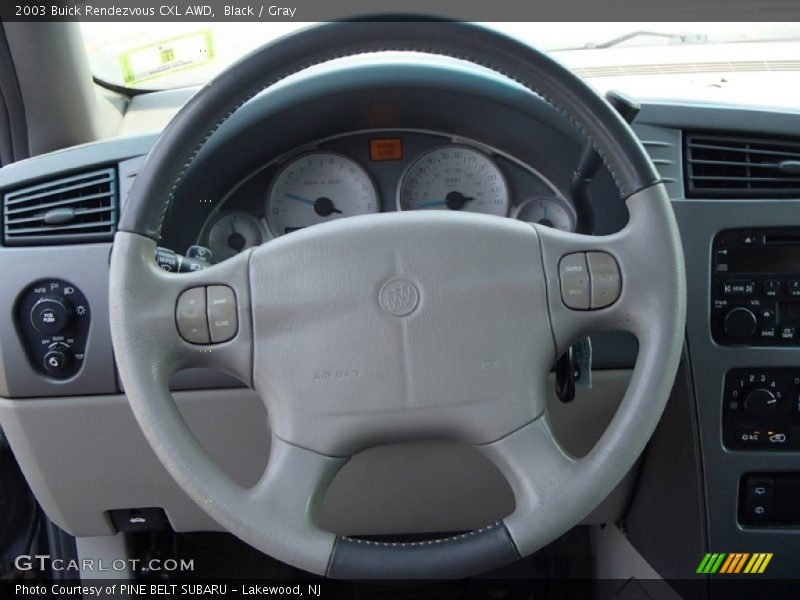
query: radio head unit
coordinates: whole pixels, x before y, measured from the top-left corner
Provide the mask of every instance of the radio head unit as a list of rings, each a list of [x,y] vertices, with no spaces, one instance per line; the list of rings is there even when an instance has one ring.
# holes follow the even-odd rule
[[[726,345],[773,346],[800,345],[800,228],[765,228],[761,229],[738,229],[722,231],[714,238],[711,281],[711,332],[715,342]]]

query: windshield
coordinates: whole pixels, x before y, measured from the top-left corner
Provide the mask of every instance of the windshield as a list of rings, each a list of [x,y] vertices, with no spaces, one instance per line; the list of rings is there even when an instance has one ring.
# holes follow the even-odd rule
[[[725,64],[765,59],[756,55],[750,44],[766,42],[760,46],[770,60],[789,60],[797,56],[800,37],[800,23],[595,23],[494,23],[486,24],[544,50],[556,52],[563,61],[588,77],[603,75],[603,69],[644,64],[694,63],[705,50],[726,48],[725,53],[703,58]],[[198,85],[206,82],[238,58],[271,40],[307,25],[293,22],[249,23],[111,23],[90,22],[80,24],[93,73],[101,80],[115,85],[143,89],[162,89]]]

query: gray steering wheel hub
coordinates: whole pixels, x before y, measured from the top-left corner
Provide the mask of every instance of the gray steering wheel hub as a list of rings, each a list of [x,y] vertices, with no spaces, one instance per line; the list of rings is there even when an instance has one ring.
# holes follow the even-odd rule
[[[669,201],[644,151],[623,121],[581,81],[539,52],[488,30],[457,23],[339,23],[319,26],[278,41],[240,61],[194,97],[162,134],[140,173],[122,219],[112,255],[111,282],[112,332],[121,376],[135,414],[154,451],[181,487],[220,524],[258,549],[305,570],[335,577],[453,577],[474,574],[528,555],[578,523],[611,491],[633,464],[652,433],[668,396],[682,347],[685,307],[683,261]],[[286,235],[203,271],[179,275],[164,273],[152,259],[171,196],[203,143],[232,111],[260,90],[301,69],[339,56],[399,48],[453,56],[493,68],[543,95],[591,137],[616,180],[630,213],[629,225],[614,235],[599,237],[571,234],[501,218],[449,212],[388,213],[339,220]],[[517,500],[514,512],[501,522],[467,534],[420,544],[382,544],[338,537],[317,527],[317,514],[327,486],[349,456],[378,444],[437,437],[472,445],[494,462],[508,479]],[[588,455],[575,459],[562,450],[548,426],[545,401],[547,376],[554,361],[574,341],[603,330],[624,330],[636,334],[641,349],[628,391],[606,432]],[[243,488],[221,471],[199,446],[179,414],[167,388],[170,374],[186,367],[214,367],[231,373],[256,389],[269,411],[273,440],[268,467],[256,486]],[[570,286],[586,285],[593,265],[606,265],[593,275],[613,291],[593,310],[576,310]],[[188,331],[210,326],[209,343],[203,344]]]

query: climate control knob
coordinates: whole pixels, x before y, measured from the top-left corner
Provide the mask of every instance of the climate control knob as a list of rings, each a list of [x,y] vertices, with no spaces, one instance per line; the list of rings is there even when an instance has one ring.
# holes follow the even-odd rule
[[[757,325],[757,319],[754,313],[746,307],[736,307],[727,312],[724,321],[724,329],[726,334],[733,338],[746,338],[751,336],[755,333]]]
[[[749,415],[761,419],[766,418],[773,413],[777,404],[777,400],[774,394],[770,391],[763,388],[759,388],[750,392],[745,399],[744,404],[744,410]]]
[[[30,314],[30,318],[33,328],[40,333],[51,335],[59,333],[65,328],[69,321],[72,314],[72,307],[71,303],[61,296],[44,296],[37,301],[32,308]]]

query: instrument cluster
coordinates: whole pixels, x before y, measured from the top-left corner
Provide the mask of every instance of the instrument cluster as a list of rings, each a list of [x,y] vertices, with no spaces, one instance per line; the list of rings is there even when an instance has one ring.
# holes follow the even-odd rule
[[[409,131],[369,131],[344,135],[312,144],[277,158],[243,180],[219,202],[202,228],[197,244],[211,249],[215,263],[265,241],[301,229],[341,218],[397,210],[444,210],[479,213],[514,218],[569,231],[575,229],[576,217],[574,208],[557,187],[532,167],[500,151],[472,141],[433,132]]]

